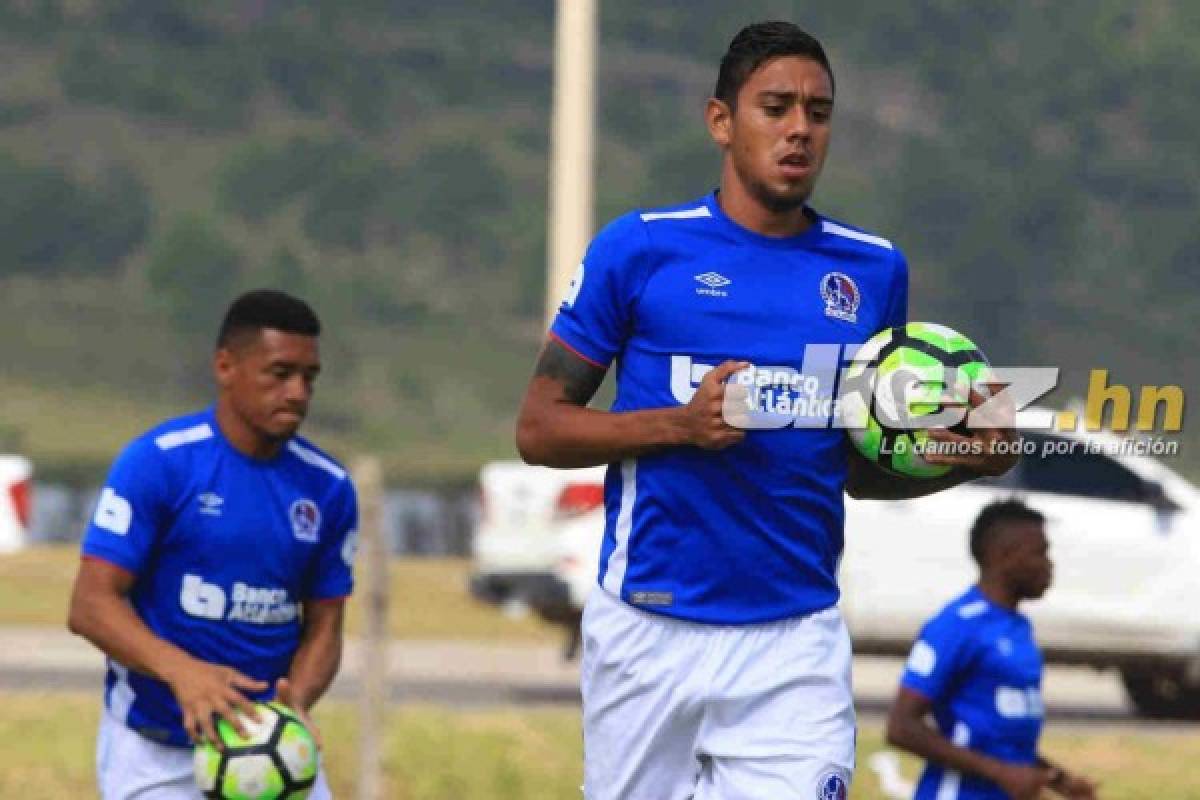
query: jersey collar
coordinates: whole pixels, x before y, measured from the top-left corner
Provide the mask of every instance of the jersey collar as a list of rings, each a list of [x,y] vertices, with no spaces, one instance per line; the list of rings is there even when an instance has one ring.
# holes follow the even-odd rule
[[[717,199],[718,190],[712,190],[703,200],[712,217],[722,229],[739,239],[756,245],[780,248],[809,247],[823,235],[823,217],[809,206],[804,207],[806,215],[811,219],[812,223],[804,232],[794,236],[780,237],[768,236],[745,228],[726,215]]]

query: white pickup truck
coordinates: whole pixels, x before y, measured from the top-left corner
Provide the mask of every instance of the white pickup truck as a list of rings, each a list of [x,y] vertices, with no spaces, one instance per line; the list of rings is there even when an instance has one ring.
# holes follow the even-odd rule
[[[1027,457],[1003,479],[977,481],[926,498],[895,502],[846,500],[846,546],[840,569],[842,605],[858,653],[905,655],[922,622],[973,580],[976,571],[968,553],[967,532],[977,512],[992,500],[1017,496],[1046,515],[1056,578],[1051,591],[1028,608],[1048,662],[1118,669],[1134,705],[1145,715],[1200,718],[1200,508],[1200,491],[1163,464],[1145,456],[1108,454],[1118,441],[1106,436],[1025,433],[1040,449],[1048,439],[1099,443],[1103,451]],[[475,570],[471,585],[477,596],[496,602],[527,604],[544,618],[567,625],[573,653],[581,607],[596,581],[603,524],[602,491],[604,469],[554,470],[509,461],[486,465],[480,474],[484,513],[474,539]]]
[[[0,553],[12,552],[25,546],[32,510],[32,464],[24,457],[13,455],[0,455]]]

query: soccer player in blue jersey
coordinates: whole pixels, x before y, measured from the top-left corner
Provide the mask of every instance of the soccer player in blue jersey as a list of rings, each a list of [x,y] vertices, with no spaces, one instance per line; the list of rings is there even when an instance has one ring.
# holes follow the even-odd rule
[[[1015,458],[996,453],[994,445],[1012,434],[996,427],[971,432],[980,453],[930,458],[957,468],[943,479],[908,481],[883,473],[855,454],[844,432],[825,421],[756,431],[733,426],[723,412],[727,379],[751,364],[778,374],[804,376],[807,345],[858,346],[880,329],[906,322],[908,279],[906,261],[890,241],[818,214],[807,202],[825,161],[834,109],[834,75],[817,40],[787,22],[751,24],[736,35],[721,63],[715,93],[706,106],[707,128],[722,154],[719,189],[689,204],[623,215],[601,231],[588,249],[544,346],[518,416],[516,443],[525,461],[559,467],[609,464],[599,583],[584,611],[582,679],[585,745],[585,794],[588,800],[756,800],[787,797],[838,800],[847,794],[855,760],[850,641],[838,609],[837,565],[843,547],[843,491],[868,498],[916,496],[1010,468]],[[586,407],[613,361],[617,362],[617,398],[608,412]],[[952,431],[936,431],[939,440],[959,439]]]
[[[320,367],[318,350],[319,320],[304,302],[280,292],[261,289],[239,297],[228,310],[219,333],[213,368],[219,389],[214,407],[163,423],[134,440],[114,463],[83,541],[82,558],[71,599],[68,625],[107,654],[105,705],[97,745],[98,782],[103,800],[197,800],[190,743],[203,738],[215,742],[214,719],[222,716],[241,729],[239,711],[251,714],[251,701],[275,697],[298,711],[312,727],[307,713],[333,680],[340,662],[345,599],[351,592],[357,521],[355,492],[345,469],[296,433],[306,414]],[[331,796],[322,771],[311,798],[325,800]]]
[[[928,762],[916,789],[915,800],[1026,800],[1039,797],[1046,787],[1074,800],[1094,799],[1096,786],[1084,777],[1071,774],[1038,754],[1037,744],[1045,714],[1041,691],[1042,659],[1029,620],[1016,609],[1022,601],[1040,598],[1051,584],[1052,570],[1042,514],[1016,501],[1002,501],[984,508],[970,531],[970,550],[981,571],[978,583],[949,604],[925,625],[911,652],[888,723],[887,741],[925,758]],[[937,729],[924,721],[931,712]]]

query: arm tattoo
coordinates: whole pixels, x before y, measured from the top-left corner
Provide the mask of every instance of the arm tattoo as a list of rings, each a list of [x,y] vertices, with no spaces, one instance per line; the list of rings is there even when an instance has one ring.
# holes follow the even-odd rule
[[[566,400],[575,405],[583,406],[587,404],[603,381],[606,370],[589,363],[567,349],[557,341],[551,339],[546,342],[535,369],[535,377],[544,377],[561,382]]]

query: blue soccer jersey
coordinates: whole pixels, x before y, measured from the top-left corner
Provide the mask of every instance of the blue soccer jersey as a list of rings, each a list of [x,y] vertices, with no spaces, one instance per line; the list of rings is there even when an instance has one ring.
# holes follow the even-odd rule
[[[1024,615],[992,603],[976,586],[948,605],[925,625],[910,654],[902,680],[902,685],[930,699],[938,730],[955,744],[1010,763],[1030,765],[1036,763],[1037,744],[1045,714],[1041,694],[1042,658],[1029,621]],[[990,781],[928,763],[921,776],[914,800],[1004,800],[1009,796]]]
[[[825,372],[818,394],[829,399],[841,347],[859,345],[880,329],[906,321],[907,267],[901,254],[889,241],[812,214],[813,224],[800,235],[778,239],[751,232],[725,216],[714,193],[685,207],[624,215],[606,227],[591,244],[550,333],[583,358],[603,367],[617,360],[615,412],[686,405],[706,372],[729,358],[801,377],[795,385],[810,389],[802,378]],[[846,434],[818,415],[804,413],[805,423],[749,432],[743,441],[718,453],[682,446],[610,465],[606,481],[606,525],[598,578],[603,587],[631,604],[658,613],[701,622],[736,624],[766,621],[815,612],[837,603],[836,569],[843,545],[843,492],[847,469]]]
[[[352,562],[356,545],[357,510],[353,485],[344,469],[301,437],[292,437],[272,460],[255,460],[239,452],[223,437],[212,409],[165,423],[133,441],[114,463],[83,541],[83,556],[108,561],[137,576],[129,600],[152,632],[202,660],[231,666],[251,677],[269,682],[272,688],[253,699],[269,699],[276,679],[285,675],[300,641],[302,600],[342,598],[352,591]],[[178,705],[166,684],[109,660],[106,681],[106,703],[109,711],[126,725],[157,741],[179,746],[189,744]]]

